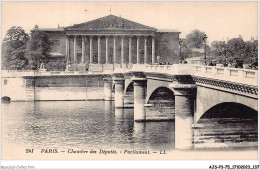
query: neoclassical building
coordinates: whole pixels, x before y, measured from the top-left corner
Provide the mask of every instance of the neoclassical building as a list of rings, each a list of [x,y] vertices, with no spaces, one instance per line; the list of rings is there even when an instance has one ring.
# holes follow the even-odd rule
[[[160,30],[147,26],[119,17],[113,15],[109,15],[104,17],[83,23],[63,28],[40,28],[36,27],[30,32],[38,31],[45,32],[48,36],[52,43],[51,54],[54,60],[66,61],[65,62],[70,64],[72,70],[80,70],[82,71],[87,69],[94,70],[98,70],[105,69],[109,70],[118,67],[127,67],[132,64],[157,64],[162,62],[171,64],[178,62],[179,52],[179,32],[175,30]]]

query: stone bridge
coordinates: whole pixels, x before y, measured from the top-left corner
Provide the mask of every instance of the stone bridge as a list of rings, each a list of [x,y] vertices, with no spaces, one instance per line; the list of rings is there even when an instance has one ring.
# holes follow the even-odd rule
[[[154,92],[160,88],[171,90],[175,96],[172,96],[175,108],[175,147],[182,149],[193,147],[193,125],[197,123],[204,114],[213,108],[219,107],[223,104],[230,104],[234,103],[258,111],[258,70],[252,70],[221,67],[215,67],[196,65],[178,64],[180,65],[168,65],[164,66],[158,65],[134,65],[129,69],[120,69],[109,72],[91,73],[67,72],[58,72],[54,73],[50,72],[27,74],[23,73],[20,77],[10,73],[12,76],[2,76],[2,87],[7,88],[5,83],[9,79],[18,79],[27,82],[32,79],[31,86],[26,85],[25,89],[35,89],[35,81],[39,78],[61,78],[72,77],[76,80],[80,77],[86,80],[96,78],[104,80],[104,100],[115,100],[115,107],[120,108],[124,108],[124,103],[125,95],[133,95],[134,103],[134,121],[141,122],[146,120],[145,106]],[[21,83],[12,83],[12,89],[17,85],[22,86]]]

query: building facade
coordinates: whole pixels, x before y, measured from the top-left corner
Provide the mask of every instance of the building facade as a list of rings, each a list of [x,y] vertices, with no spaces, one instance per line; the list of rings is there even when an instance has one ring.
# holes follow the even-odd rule
[[[57,59],[64,61],[71,66],[70,70],[96,70],[105,69],[109,70],[114,69],[117,67],[127,67],[132,64],[150,64],[167,63],[171,64],[176,63],[179,59],[179,36],[180,32],[173,30],[160,30],[147,26],[119,17],[112,15],[110,15],[87,22],[63,28],[53,28],[49,29],[36,27],[31,32],[38,31],[45,32],[52,43],[51,54],[54,60]]]

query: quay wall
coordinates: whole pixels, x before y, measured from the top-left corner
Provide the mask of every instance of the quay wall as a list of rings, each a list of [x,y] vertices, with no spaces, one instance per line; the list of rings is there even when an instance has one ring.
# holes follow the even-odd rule
[[[104,85],[103,78],[99,77],[90,79],[85,77],[32,77],[28,78],[18,77],[3,77],[2,80],[2,97],[5,96],[10,97],[12,101],[51,101],[74,100],[104,100],[104,94],[103,89]]]

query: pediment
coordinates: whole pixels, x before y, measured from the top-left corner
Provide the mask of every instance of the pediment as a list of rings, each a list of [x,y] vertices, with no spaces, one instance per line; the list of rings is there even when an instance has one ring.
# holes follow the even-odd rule
[[[100,18],[87,22],[79,24],[76,24],[72,26],[64,28],[66,29],[64,30],[139,30],[152,31],[156,31],[156,29],[152,27],[146,26],[132,21],[119,17],[112,15],[108,15],[110,16],[107,16]]]

